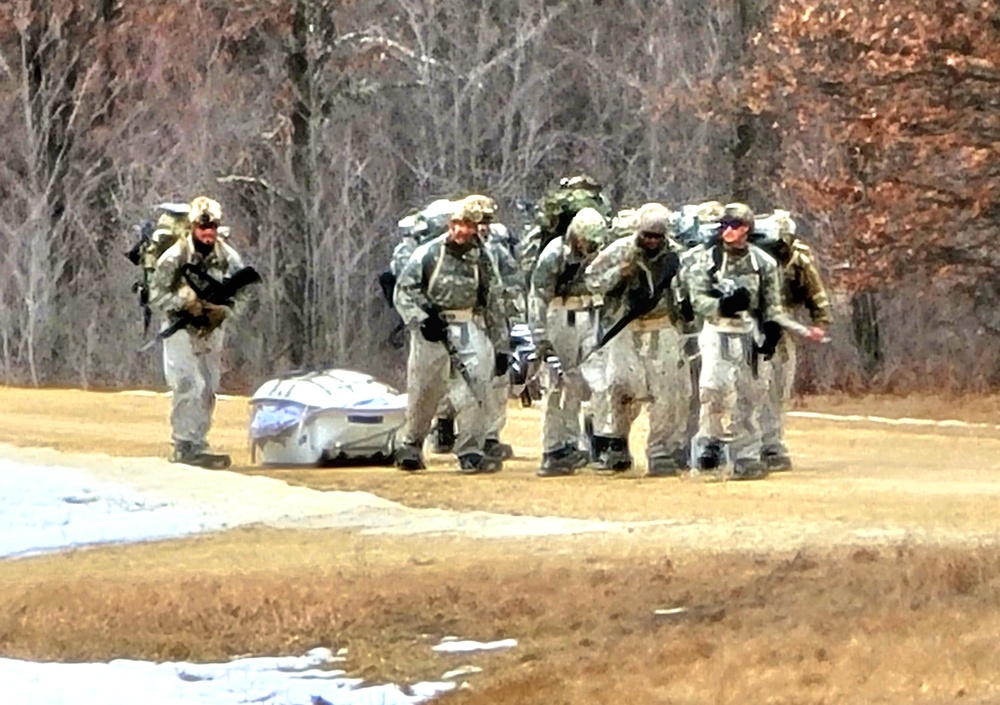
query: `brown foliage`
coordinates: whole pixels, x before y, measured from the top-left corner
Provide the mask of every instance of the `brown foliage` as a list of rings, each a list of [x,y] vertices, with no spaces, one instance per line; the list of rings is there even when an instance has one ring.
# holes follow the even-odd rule
[[[745,88],[749,105],[755,110],[775,115],[787,144],[803,144],[799,150],[786,150],[782,182],[803,212],[827,215],[830,220],[829,252],[844,266],[837,271],[837,283],[852,289],[874,289],[911,275],[945,276],[959,285],[974,286],[1000,263],[987,245],[996,235],[995,217],[1000,213],[1000,107],[996,89],[1000,81],[1000,17],[991,3],[920,1],[891,9],[862,2],[838,3],[792,0],[777,3],[770,28],[754,38],[754,63]]]

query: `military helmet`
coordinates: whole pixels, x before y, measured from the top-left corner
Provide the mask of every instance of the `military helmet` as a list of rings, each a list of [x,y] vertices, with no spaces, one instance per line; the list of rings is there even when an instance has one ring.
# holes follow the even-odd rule
[[[487,223],[491,223],[497,210],[496,203],[493,199],[487,196],[479,194],[472,194],[462,200],[465,204],[473,209],[478,209],[482,214],[482,219],[477,222]]]
[[[673,225],[672,213],[669,208],[659,203],[647,203],[640,208],[637,213],[636,232],[643,232],[654,233],[666,237],[672,229]]]
[[[603,215],[594,208],[587,207],[580,210],[573,218],[568,227],[566,237],[588,252],[595,252],[605,245],[608,239],[608,230],[607,223]]]
[[[597,192],[601,191],[602,186],[598,181],[588,174],[580,174],[561,179],[559,184],[561,188],[568,189],[582,189]]]
[[[755,221],[754,213],[750,207],[742,203],[730,203],[725,206],[719,222],[724,225],[731,224],[748,225],[753,228]]]
[[[189,218],[192,225],[220,225],[222,218],[222,214],[221,205],[216,201],[204,196],[199,196],[191,202],[189,210]]]
[[[483,222],[485,217],[481,204],[473,202],[471,203],[464,199],[455,203],[453,211],[450,217],[450,222],[463,222],[477,225]]]

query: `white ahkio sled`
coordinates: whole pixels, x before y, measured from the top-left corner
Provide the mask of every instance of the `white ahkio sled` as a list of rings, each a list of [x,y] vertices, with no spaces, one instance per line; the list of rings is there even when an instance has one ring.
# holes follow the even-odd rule
[[[404,422],[407,397],[369,375],[349,370],[328,369],[323,371],[293,372],[269,381],[259,387],[250,400],[252,408],[250,427],[251,458],[266,465],[330,465],[389,464],[392,459],[396,431]]]

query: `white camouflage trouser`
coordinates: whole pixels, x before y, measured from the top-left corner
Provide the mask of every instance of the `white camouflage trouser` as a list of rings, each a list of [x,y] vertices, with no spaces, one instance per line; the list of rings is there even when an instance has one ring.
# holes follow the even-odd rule
[[[699,433],[695,445],[699,450],[709,438],[729,443],[732,460],[759,460],[761,446],[761,435],[758,415],[766,393],[766,379],[754,377],[751,367],[753,335],[723,332],[711,323],[705,323],[699,338],[702,363],[700,382],[701,411]]]
[[[789,334],[783,335],[771,361],[761,361],[760,374],[767,383],[767,392],[760,410],[760,420],[763,451],[787,456],[787,449],[784,444],[783,435],[784,420],[783,411],[785,403],[791,398],[794,383],[797,359],[796,344]]]
[[[598,392],[591,387],[590,382],[595,381],[599,384],[603,377],[604,359],[594,360],[600,353],[590,354],[596,344],[599,318],[599,311],[593,307],[578,309],[565,306],[558,299],[549,305],[546,326],[549,339],[565,373],[561,382],[550,374],[545,387],[542,438],[543,451],[548,454],[569,446],[578,449],[581,434],[580,415],[583,401],[592,394],[604,396],[603,389]]]
[[[615,435],[628,438],[633,423],[640,413],[643,402],[647,403],[650,427],[646,451],[647,459],[668,458],[680,462],[687,444],[687,422],[691,392],[688,361],[683,349],[683,336],[667,317],[652,319],[639,319],[632,322],[618,337],[623,340],[619,345],[609,345],[608,360],[610,407]]]
[[[480,320],[474,319],[467,322],[449,322],[448,335],[469,374],[472,384],[465,383],[458,370],[454,371],[444,342],[427,342],[418,330],[411,330],[407,374],[407,387],[408,401],[405,421],[399,436],[401,443],[421,445],[428,432],[442,399],[450,394],[456,413],[456,438],[454,453],[459,456],[471,453],[482,453],[486,435],[487,417],[485,404],[480,401],[486,398],[494,367],[493,347]]]
[[[193,334],[184,329],[163,340],[163,360],[165,380],[172,393],[171,414],[172,439],[175,445],[182,442],[191,443],[197,449],[208,448],[207,435],[211,427],[221,369],[221,356],[224,338],[224,329],[220,326],[205,337]]]
[[[486,413],[487,423],[486,438],[490,439],[499,440],[502,432],[505,427],[507,418],[507,404],[510,386],[507,373],[499,376],[492,376],[489,382],[486,400]]]

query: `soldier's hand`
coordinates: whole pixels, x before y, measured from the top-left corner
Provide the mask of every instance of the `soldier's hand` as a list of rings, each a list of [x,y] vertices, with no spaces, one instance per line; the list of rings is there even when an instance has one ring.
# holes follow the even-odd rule
[[[420,332],[424,339],[429,342],[436,343],[445,341],[447,336],[447,323],[438,316],[432,315],[426,318],[420,325]]]
[[[751,299],[749,290],[744,287],[739,287],[731,294],[722,297],[719,301],[719,312],[720,316],[728,318],[735,317],[739,312],[747,311],[750,307]]]
[[[827,336],[825,329],[819,326],[810,326],[805,334],[805,338],[811,342],[820,343],[828,342],[829,338]]]

